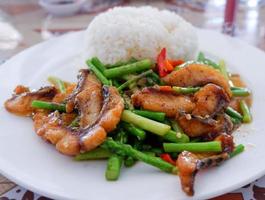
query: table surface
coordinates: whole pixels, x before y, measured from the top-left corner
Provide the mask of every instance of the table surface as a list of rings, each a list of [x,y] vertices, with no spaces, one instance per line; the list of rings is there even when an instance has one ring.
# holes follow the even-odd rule
[[[17,53],[35,44],[52,37],[56,37],[62,34],[72,31],[83,30],[96,14],[111,7],[119,5],[132,5],[136,6],[147,5],[151,5],[162,9],[163,8],[176,12],[197,27],[214,30],[221,32],[223,23],[225,3],[225,0],[167,0],[163,1],[141,0],[137,1],[133,0],[90,0],[77,15],[69,17],[55,17],[48,14],[38,5],[38,1],[34,0],[0,0],[0,63],[8,59]],[[235,31],[234,36],[265,51],[265,1],[247,0],[241,0],[236,13]],[[230,193],[214,198],[214,200],[222,200],[226,199],[241,200],[248,200],[252,199],[265,200],[265,177],[249,184],[244,187]],[[41,200],[48,199],[32,192],[19,186],[0,175],[0,200],[16,199]]]

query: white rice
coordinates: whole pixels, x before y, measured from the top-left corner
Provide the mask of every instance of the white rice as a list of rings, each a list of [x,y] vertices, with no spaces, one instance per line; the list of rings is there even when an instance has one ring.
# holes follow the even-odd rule
[[[126,61],[133,57],[137,59],[149,58],[155,61],[157,55],[163,47],[166,47],[168,58],[173,59],[192,59],[197,50],[198,45],[196,32],[192,25],[179,16],[172,12],[164,10],[162,11],[152,7],[142,7],[138,8],[134,7],[117,7],[95,17],[88,27],[85,33],[84,54],[85,59],[95,56],[99,57],[104,63],[112,64],[119,61]]]

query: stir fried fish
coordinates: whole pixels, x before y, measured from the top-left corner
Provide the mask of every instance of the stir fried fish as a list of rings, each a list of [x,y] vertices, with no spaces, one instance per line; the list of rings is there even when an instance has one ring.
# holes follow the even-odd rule
[[[204,118],[207,117],[213,117],[218,113],[223,112],[226,107],[228,106],[230,99],[223,89],[221,87],[214,84],[208,84],[203,87],[197,92],[195,93],[194,97],[195,105],[196,105],[193,111],[192,110],[192,114],[196,116],[200,116]]]
[[[174,93],[174,91],[166,92],[161,91],[155,88],[146,88],[132,95],[132,103],[137,107],[141,107],[147,110],[165,112],[168,117],[174,118],[179,122],[180,126],[184,129],[185,133],[192,137],[195,137],[210,133],[220,133],[227,130],[230,133],[232,129],[232,125],[229,119],[223,114],[226,107],[228,106],[230,98],[228,96],[222,88],[214,84],[207,84],[194,94],[194,96],[188,95],[179,95]],[[217,114],[222,115],[217,117],[216,116]]]
[[[179,176],[181,181],[181,185],[184,192],[188,195],[192,196],[194,193],[194,183],[195,177],[197,173],[199,170],[220,165],[225,160],[229,159],[229,153],[233,152],[234,146],[233,140],[232,136],[226,134],[222,134],[214,139],[216,140],[214,141],[222,141],[222,154],[204,153],[205,154],[199,153],[192,153],[187,151],[183,151],[178,157],[177,161],[177,165],[179,170]]]
[[[229,158],[229,155],[226,153],[221,153],[223,154],[209,156],[205,158],[200,158],[200,156],[194,153],[192,153],[187,151],[183,151],[178,157],[177,161],[177,165],[179,169],[179,176],[181,181],[181,185],[183,190],[187,195],[192,196],[194,193],[194,186],[193,188],[196,173],[201,169],[203,169],[219,165],[221,163]]]
[[[45,140],[55,145],[57,150],[64,154],[73,156],[76,155],[82,151],[88,151],[95,148],[102,143],[103,143],[107,136],[107,133],[115,129],[120,120],[121,114],[124,108],[123,100],[120,96],[116,88],[112,87],[102,86],[95,76],[88,71],[90,70],[81,70],[79,76],[78,84],[73,92],[69,97],[65,96],[66,105],[68,105],[68,111],[73,111],[75,107],[78,110],[80,123],[80,128],[78,129],[67,126],[69,120],[68,118],[72,119],[77,114],[62,114],[57,111],[51,113],[41,110],[34,110],[31,106],[32,100],[41,100],[52,101],[57,92],[54,87],[46,87],[34,92],[29,92],[27,88],[20,86],[16,89],[17,93],[5,103],[6,109],[11,112],[21,115],[29,115],[33,113],[33,120],[36,133]]]
[[[163,80],[167,85],[176,86],[186,87],[191,86],[202,86],[211,83],[221,86],[229,96],[230,98],[232,95],[231,90],[228,82],[222,74],[216,70],[206,65],[202,64],[191,64],[189,65],[184,67],[176,71],[174,71],[169,74],[163,78]]]
[[[147,110],[165,112],[167,117],[175,117],[178,112],[182,111],[188,113],[192,111],[194,109],[195,105],[189,96],[179,95],[173,93],[175,92],[167,92],[159,91],[158,89],[154,88],[146,88],[141,91],[139,91],[136,93],[132,95],[132,103],[137,107],[142,107],[142,108]]]
[[[50,77],[49,81],[55,86],[42,88],[37,91],[32,92],[26,87],[20,85],[15,88],[13,96],[4,103],[7,111],[19,115],[32,117],[35,131],[42,139],[54,145],[57,150],[63,154],[79,158],[85,156],[103,153],[100,158],[114,155],[115,159],[111,156],[109,161],[116,171],[106,172],[106,179],[111,180],[116,180],[118,176],[121,165],[119,156],[130,164],[133,160],[141,160],[164,171],[174,173],[178,172],[183,190],[188,195],[194,195],[194,180],[198,171],[218,165],[233,156],[245,147],[236,148],[231,133],[243,122],[250,122],[251,118],[247,105],[252,98],[244,98],[250,94],[247,88],[238,88],[244,85],[238,78],[233,78],[220,66],[220,71],[216,70],[219,65],[215,64],[216,69],[204,64],[189,64],[183,67],[178,66],[182,60],[167,60],[165,47],[158,56],[157,69],[160,78],[152,69],[152,64],[148,59],[108,69],[95,57],[87,62],[92,71],[85,69],[79,71],[77,84],[65,82],[55,77]],[[142,153],[139,149],[153,150],[160,146],[164,147],[157,153],[162,159]],[[124,101],[120,94],[127,98],[125,104],[130,110],[124,111]],[[205,142],[189,143],[189,137],[195,140],[199,139]],[[127,75],[134,72],[136,76],[117,76],[121,74]],[[236,87],[230,87],[228,79],[233,82]],[[166,143],[165,141],[180,143],[179,145]],[[145,110],[133,110],[136,106]],[[160,137],[152,137],[150,133],[156,134]],[[176,159],[174,154],[180,152]],[[111,137],[107,138],[110,131]],[[119,123],[121,119],[125,122]],[[163,81],[167,85],[162,85]],[[34,101],[41,100],[46,102]],[[177,66],[177,70],[173,69]],[[231,108],[235,108],[238,112]]]
[[[51,86],[44,87],[36,91],[30,92],[29,89],[22,86],[17,86],[15,90],[14,89],[15,94],[9,99],[5,102],[5,108],[10,112],[17,115],[24,116],[31,116],[35,109],[31,106],[32,101],[35,100],[51,101],[55,95],[56,91],[55,87],[49,87]]]

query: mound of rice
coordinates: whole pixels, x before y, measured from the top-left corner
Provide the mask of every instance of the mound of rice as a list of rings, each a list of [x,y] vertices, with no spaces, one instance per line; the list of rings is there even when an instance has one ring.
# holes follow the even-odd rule
[[[157,55],[163,47],[167,47],[167,54],[169,59],[177,59],[181,58],[186,59],[192,59],[196,53],[198,44],[195,30],[190,23],[186,22],[184,19],[172,12],[164,10],[160,12],[158,9],[150,7],[142,7],[138,8],[132,7],[117,7],[95,17],[88,27],[85,33],[84,54],[85,59],[95,56],[99,57],[103,62],[112,64],[121,61],[126,61],[133,57],[137,59],[149,58],[155,61]]]

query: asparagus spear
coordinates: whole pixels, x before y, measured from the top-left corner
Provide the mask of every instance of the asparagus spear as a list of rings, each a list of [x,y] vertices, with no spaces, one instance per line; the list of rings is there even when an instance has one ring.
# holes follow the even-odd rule
[[[111,152],[103,148],[100,148],[100,147],[91,151],[86,152],[78,154],[79,155],[76,155],[74,159],[77,161],[91,160],[104,159],[108,158],[113,155],[112,154]]]
[[[111,78],[120,77],[124,75],[133,73],[138,72],[144,71],[150,69],[152,65],[151,60],[147,59],[143,59],[145,60],[140,61],[130,64],[122,66],[109,69],[108,69],[104,71],[104,75],[108,78]]]
[[[110,85],[110,82],[109,81],[101,72],[92,62],[91,60],[87,60],[86,62],[89,67],[94,73],[101,82],[105,85]]]
[[[93,57],[91,60],[91,61],[97,69],[98,69],[102,72],[104,72],[105,68],[103,63],[96,57]]]
[[[225,112],[230,116],[234,118],[236,118],[240,120],[244,119],[243,118],[241,114],[232,108],[231,107],[227,107],[226,111]]]
[[[104,142],[104,144],[103,146],[117,153],[117,154],[130,156],[134,158],[135,159],[140,160],[146,163],[158,168],[163,171],[170,173],[177,173],[177,168],[174,166],[164,161],[160,158],[152,156],[150,156],[133,148],[129,145],[116,142],[113,139],[109,138]]]
[[[232,152],[229,154],[230,158],[231,158],[239,154],[244,151],[245,148],[243,144],[238,144],[240,145],[237,145],[233,151],[234,152]]]
[[[133,110],[132,112],[138,115],[151,119],[161,122],[163,122],[165,119],[166,114],[162,112],[158,112],[143,110]]]
[[[108,160],[107,166],[106,168],[105,175],[106,179],[110,181],[114,181],[118,179],[120,174],[120,170],[122,165],[122,160],[121,156],[113,154]]]
[[[220,152],[222,151],[222,147],[221,142],[217,141],[212,141],[210,142],[206,142],[188,143],[163,143],[163,145],[165,152],[181,152],[185,150],[187,151],[194,152]]]
[[[136,114],[128,110],[124,110],[122,114],[121,120],[126,122],[129,123],[133,124],[138,127],[144,130],[149,131],[155,134],[162,136],[166,134],[170,129],[170,126],[165,124],[160,123],[149,119]]]
[[[126,88],[130,86],[130,85],[134,83],[140,79],[148,75],[149,73],[150,75],[153,71],[152,70],[148,70],[148,71],[142,73],[136,76],[135,76],[124,83],[118,87],[118,90],[121,91]]]
[[[132,135],[137,137],[138,140],[144,140],[146,136],[146,135],[145,131],[139,128],[138,128],[131,124],[127,123],[124,123],[122,124],[126,131],[128,131],[128,133]]]
[[[172,88],[176,93],[181,94],[191,94],[196,92],[200,90],[200,87],[181,87],[173,86]]]

